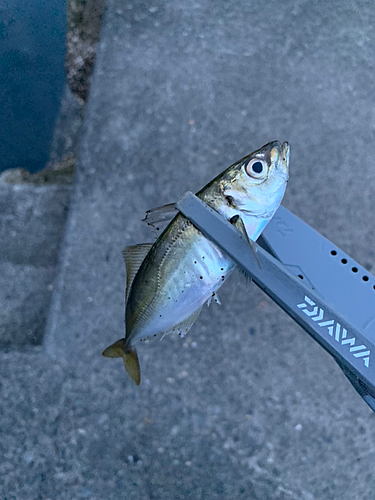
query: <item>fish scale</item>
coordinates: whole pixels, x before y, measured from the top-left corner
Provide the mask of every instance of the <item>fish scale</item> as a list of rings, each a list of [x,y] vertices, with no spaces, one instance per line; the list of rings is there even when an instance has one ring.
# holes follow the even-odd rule
[[[140,330],[141,338],[148,337],[156,332],[165,334],[172,333],[175,325],[191,315],[205,303],[212,294],[222,283],[222,276],[226,276],[234,267],[232,261],[222,253],[220,249],[210,242],[195,228],[179,216],[179,220],[175,221],[171,230],[179,235],[177,239],[173,233],[166,253],[162,245],[157,245],[154,252],[147,257],[154,265],[159,287],[157,293],[153,295],[147,307],[143,308],[142,313],[137,319],[137,329],[133,329],[135,337]],[[143,282],[142,294],[147,293],[144,274],[148,273],[148,268],[146,264],[143,272],[138,276],[138,280]],[[176,265],[172,267],[168,258],[170,252],[174,252],[174,261]],[[185,232],[190,233],[188,238]]]
[[[208,295],[215,291],[222,281],[227,278],[228,273],[234,268],[233,262],[215,245],[214,245],[201,235],[199,243],[195,246],[195,253],[192,253],[192,261],[191,268],[198,281],[202,275],[203,286],[206,286]],[[202,294],[204,289],[202,286]]]

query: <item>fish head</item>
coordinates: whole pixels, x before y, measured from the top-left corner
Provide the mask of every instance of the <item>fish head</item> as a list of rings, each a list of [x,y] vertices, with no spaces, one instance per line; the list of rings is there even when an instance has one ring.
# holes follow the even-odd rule
[[[201,193],[201,198],[229,220],[235,215],[239,215],[242,219],[249,238],[255,241],[261,233],[278,208],[284,195],[289,176],[289,163],[290,147],[286,141],[282,144],[278,141],[274,141],[267,144],[258,150],[248,155],[230,167],[210,183]]]

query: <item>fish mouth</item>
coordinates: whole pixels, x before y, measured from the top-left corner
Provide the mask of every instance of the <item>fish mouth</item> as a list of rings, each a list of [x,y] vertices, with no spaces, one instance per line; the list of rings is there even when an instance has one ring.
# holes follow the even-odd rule
[[[284,142],[282,145],[277,141],[274,142],[276,143],[271,151],[271,157],[274,156],[276,169],[285,177],[285,180],[288,180],[289,176],[289,166],[290,150],[290,146],[288,142]]]
[[[268,143],[258,152],[266,157],[270,164],[274,166],[279,174],[287,181],[289,177],[289,169],[290,147],[288,141],[281,144],[278,140]]]
[[[276,164],[281,162],[285,163],[287,167],[289,165],[290,147],[289,143],[285,142],[281,144],[278,140],[276,140],[269,143],[262,147],[259,151],[260,154],[265,156],[269,158],[271,162]]]
[[[290,146],[288,142],[284,142],[281,147],[281,156],[283,161],[286,162],[287,166],[289,166],[290,148]]]

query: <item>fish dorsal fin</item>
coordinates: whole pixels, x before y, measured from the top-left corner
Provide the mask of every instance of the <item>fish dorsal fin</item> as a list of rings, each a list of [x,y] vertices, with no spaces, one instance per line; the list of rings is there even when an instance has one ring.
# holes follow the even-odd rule
[[[175,207],[175,203],[172,203],[147,211],[144,219],[142,220],[152,227],[157,236],[163,232],[163,231],[174,217],[177,215],[178,211]]]
[[[149,251],[153,245],[150,243],[145,243],[126,247],[122,252],[123,258],[125,263],[126,271],[126,301],[127,301],[132,283],[142,263]]]

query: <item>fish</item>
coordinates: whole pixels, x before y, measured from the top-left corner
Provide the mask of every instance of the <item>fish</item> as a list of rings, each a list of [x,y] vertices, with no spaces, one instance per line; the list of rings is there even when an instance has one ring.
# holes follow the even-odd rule
[[[213,300],[220,303],[217,292],[235,268],[235,263],[216,245],[202,234],[191,222],[175,209],[173,203],[147,212],[146,222],[162,232],[154,243],[145,243],[127,247],[123,251],[126,270],[125,315],[125,336],[109,346],[101,353],[106,357],[123,359],[126,371],[137,386],[141,381],[140,363],[134,343],[139,340],[176,333],[182,337],[186,335],[198,317],[204,305]],[[283,198],[289,177],[290,145],[286,142],[272,141],[233,164],[216,177],[196,194],[199,198],[233,224],[247,239],[250,250],[278,208]]]

